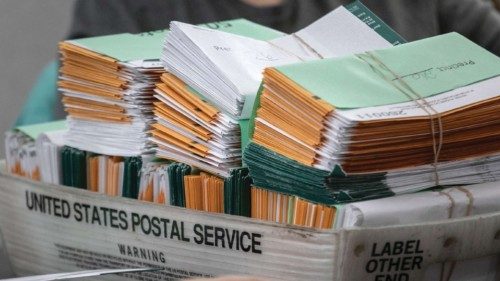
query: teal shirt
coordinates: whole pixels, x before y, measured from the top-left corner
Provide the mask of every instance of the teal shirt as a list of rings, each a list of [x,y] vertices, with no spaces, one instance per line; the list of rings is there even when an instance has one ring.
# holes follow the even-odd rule
[[[15,126],[27,125],[51,121],[55,120],[58,106],[60,99],[57,90],[58,65],[57,61],[53,61],[45,66],[28,95],[25,103],[16,121]]]

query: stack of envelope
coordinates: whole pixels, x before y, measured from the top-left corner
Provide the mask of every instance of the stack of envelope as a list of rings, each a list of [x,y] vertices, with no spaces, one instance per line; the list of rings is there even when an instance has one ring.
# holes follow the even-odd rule
[[[55,121],[51,122],[22,126],[18,127],[5,133],[5,147],[6,163],[8,171],[14,174],[29,178],[35,180],[39,180],[46,183],[60,184],[60,151],[63,145],[63,136],[66,132],[66,125],[64,121]]]
[[[171,22],[171,30],[165,42],[162,59],[169,73],[162,74],[161,81],[156,87],[155,120],[152,140],[157,146],[156,156],[186,163],[222,177],[227,177],[232,169],[241,167],[241,149],[248,139],[247,128],[255,97],[262,79],[262,72],[265,67],[341,55],[378,48],[388,47],[405,41],[379,19],[371,14],[372,26],[367,25],[363,16],[368,14],[368,10],[357,1],[349,6],[338,8],[316,22],[292,35],[285,35],[265,27],[243,20],[237,20],[220,23],[216,29],[175,22]]]
[[[241,167],[241,130],[238,121],[222,111],[216,105],[212,104],[174,75],[170,73],[166,73],[161,76],[161,83],[157,84],[155,91],[155,96],[159,101],[155,103],[154,113],[156,122],[152,127],[152,141],[157,145],[156,156],[189,164],[214,174],[224,177],[228,177],[231,170]],[[234,34],[247,34],[262,39],[275,38],[282,35],[282,33],[245,20],[240,19],[219,23],[220,29],[232,33],[227,33],[230,37]],[[170,47],[166,46],[164,50],[164,54],[168,52]],[[169,34],[168,38],[174,36],[175,30]],[[202,28],[197,26],[189,26],[198,29]]]
[[[239,124],[211,105],[203,101],[180,80],[171,74],[166,73],[161,76],[162,83],[157,85],[155,97],[160,101],[155,102],[154,112],[156,123],[152,125],[152,140],[157,146],[156,153],[158,157],[170,159],[190,164],[212,173],[227,177],[231,169],[241,167],[241,137]]]
[[[336,211],[336,207],[316,203],[305,200],[297,196],[280,193],[265,189],[252,187],[251,192],[251,217],[263,220],[272,221],[278,223],[294,225],[312,228],[325,229],[331,229],[335,220]]]
[[[500,208],[498,201],[500,197],[500,182],[490,182],[486,183],[452,187],[421,192],[344,204],[328,205],[318,204],[293,195],[289,195],[261,188],[252,187],[251,196],[252,211],[250,216],[253,218],[285,224],[297,225],[311,228],[336,229],[359,227],[374,227],[420,223],[498,212]]]
[[[161,44],[167,31],[159,31],[137,34],[122,34],[81,39],[62,42],[59,46],[61,57],[59,88],[63,95],[62,99],[67,115],[69,133],[66,137],[66,144],[72,147],[91,152],[119,156],[137,156],[151,151],[151,146],[148,141],[148,130],[153,118],[152,111],[154,98],[153,89],[164,69],[159,59],[161,55]]]
[[[184,192],[186,200],[186,208],[205,211],[207,212],[222,213],[224,212],[224,180],[206,173],[200,173],[200,175],[192,175],[184,177]]]
[[[255,114],[253,141],[245,150],[244,158],[256,186],[295,195],[316,202],[333,204],[417,191],[437,185],[470,184],[500,179],[500,113],[497,109],[500,104],[498,89],[500,85],[500,59],[458,34],[452,33],[394,47],[336,59],[328,59],[266,69],[263,88]]]
[[[249,176],[248,169],[242,168],[232,170],[228,177],[222,178],[199,170],[183,163],[157,160],[146,163],[141,171],[138,199],[144,201],[154,202],[159,204],[176,206],[208,212],[221,213],[243,216],[250,216],[250,190],[251,180]]]

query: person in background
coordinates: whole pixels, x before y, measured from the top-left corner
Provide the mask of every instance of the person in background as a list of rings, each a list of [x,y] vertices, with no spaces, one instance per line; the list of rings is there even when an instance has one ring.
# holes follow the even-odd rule
[[[128,32],[137,33],[168,28],[170,21],[174,20],[197,24],[239,18],[246,18],[257,23],[288,33],[301,29],[339,6],[351,2],[344,0],[140,0],[77,0],[74,9],[74,16],[68,39],[72,39]],[[362,2],[404,38],[411,41],[453,31],[459,32],[495,54],[500,55],[500,13],[495,10],[491,1],[478,0],[364,0]],[[57,64],[52,62],[46,69],[30,94],[29,98],[18,119],[17,125],[62,119],[65,115],[56,90]]]
[[[500,10],[500,0],[492,0],[493,3],[495,7],[499,12]]]

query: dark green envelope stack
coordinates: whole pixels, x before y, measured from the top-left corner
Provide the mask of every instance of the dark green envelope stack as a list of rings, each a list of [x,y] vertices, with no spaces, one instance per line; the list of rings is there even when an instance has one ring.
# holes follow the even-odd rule
[[[251,200],[250,195],[251,179],[247,168],[240,168],[238,169],[234,169],[230,171],[230,176],[224,180],[224,210],[226,214],[245,216],[250,217],[250,210]]]
[[[125,157],[124,162],[125,166],[124,173],[123,189],[122,196],[128,198],[136,199],[138,195],[140,178],[140,171],[142,167],[142,157]]]
[[[185,207],[184,184],[184,176],[191,174],[191,170],[192,170],[191,166],[182,163],[178,163],[174,162],[175,163],[168,164],[167,172],[169,176],[170,194],[170,204],[174,206]]]
[[[62,181],[63,185],[83,189],[87,189],[87,152],[71,147],[66,146],[61,150],[63,182]]]
[[[385,173],[376,174],[372,174],[364,176],[344,176],[336,171],[330,172],[304,165],[277,153],[258,144],[251,142],[246,148],[244,154],[244,161],[248,165],[253,181],[253,185],[286,194],[296,195],[302,198],[318,203],[330,205],[355,201],[372,199],[391,196],[395,194],[384,182],[385,177]]]

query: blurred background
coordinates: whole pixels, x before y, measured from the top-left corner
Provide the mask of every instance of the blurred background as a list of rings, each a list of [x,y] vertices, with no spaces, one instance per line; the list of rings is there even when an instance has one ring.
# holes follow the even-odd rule
[[[55,58],[57,50],[57,43],[66,36],[70,26],[70,22],[74,0],[0,0],[0,7],[0,58],[1,63],[0,72],[0,159],[4,159],[4,141],[3,132],[7,131],[13,124],[26,98],[27,94],[33,85],[39,73],[46,64]]]

